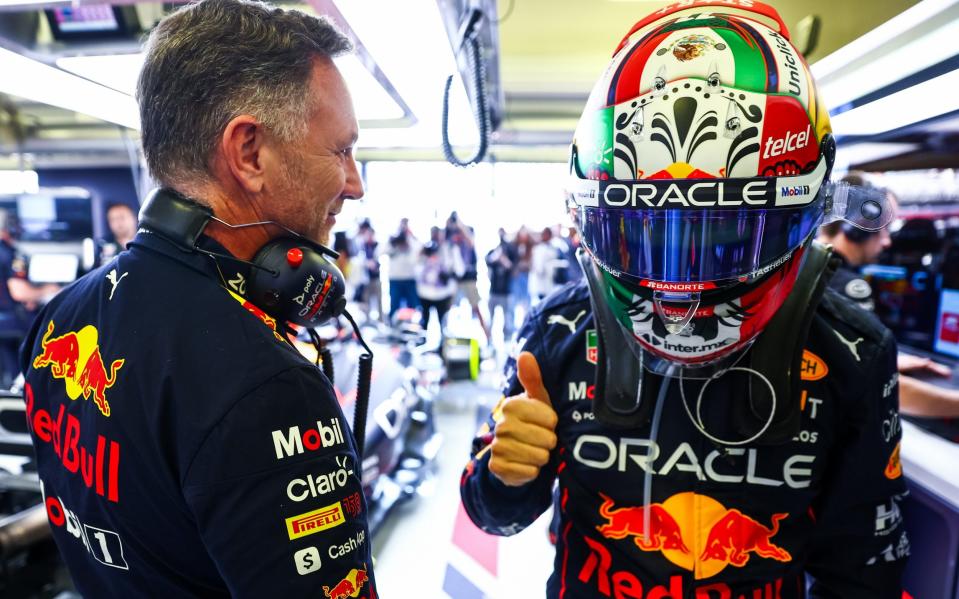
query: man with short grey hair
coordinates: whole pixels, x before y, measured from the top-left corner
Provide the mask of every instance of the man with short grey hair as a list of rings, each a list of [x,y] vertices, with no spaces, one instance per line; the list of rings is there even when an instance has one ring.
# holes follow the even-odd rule
[[[152,176],[164,187],[153,198],[164,197],[187,214],[212,214],[186,245],[174,234],[176,214],[141,212],[141,230],[125,251],[60,294],[39,315],[21,350],[27,411],[49,522],[79,592],[87,597],[243,597],[294,596],[376,598],[358,450],[330,382],[289,343],[291,329],[266,306],[255,305],[248,291],[260,247],[288,236],[311,247],[325,243],[345,200],[362,197],[363,187],[352,152],[358,132],[350,96],[332,58],[351,49],[348,39],[326,20],[245,0],[205,0],[182,8],[158,24],[148,39],[138,87],[143,147]]]

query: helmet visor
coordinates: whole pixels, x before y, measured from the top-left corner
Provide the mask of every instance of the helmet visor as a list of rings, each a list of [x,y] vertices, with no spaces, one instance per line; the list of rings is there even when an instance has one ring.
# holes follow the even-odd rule
[[[571,208],[575,208],[583,243],[601,266],[617,275],[630,277],[640,282],[701,283],[758,277],[782,264],[809,236],[822,220],[824,208],[820,189],[827,170],[827,162],[821,158],[815,169],[806,174],[793,177],[741,179],[694,179],[623,181],[598,181],[573,178],[569,196]],[[681,290],[694,291],[711,288],[699,286]]]

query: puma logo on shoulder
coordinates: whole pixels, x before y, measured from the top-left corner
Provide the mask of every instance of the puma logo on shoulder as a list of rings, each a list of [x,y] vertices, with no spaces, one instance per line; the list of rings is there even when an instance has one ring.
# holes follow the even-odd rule
[[[837,337],[842,343],[848,347],[850,352],[855,358],[857,362],[862,361],[858,353],[858,344],[864,340],[861,336],[854,341],[851,341],[842,336],[839,332],[833,329],[833,331]]]
[[[576,324],[587,312],[586,310],[582,310],[571,320],[569,320],[564,316],[560,314],[552,315],[548,318],[547,323],[548,325],[559,324],[566,326],[569,328],[571,334],[575,333],[576,329]]]
[[[105,278],[110,281],[112,286],[110,294],[108,300],[112,300],[113,297],[119,283],[129,273],[125,272],[117,278],[118,270],[115,268],[108,273]]]

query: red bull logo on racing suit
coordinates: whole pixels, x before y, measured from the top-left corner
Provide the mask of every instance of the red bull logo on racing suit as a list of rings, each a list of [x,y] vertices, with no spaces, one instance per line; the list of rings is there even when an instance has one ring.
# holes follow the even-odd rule
[[[81,396],[86,400],[92,400],[103,415],[109,417],[112,409],[106,397],[106,391],[116,383],[118,372],[124,363],[124,359],[113,360],[107,370],[98,342],[98,332],[95,326],[88,325],[76,332],[68,332],[54,338],[53,333],[56,326],[51,319],[41,340],[42,350],[32,363],[34,369],[50,368],[51,375],[56,379],[64,380],[67,394],[72,401]]]
[[[364,584],[368,581],[367,569],[353,569],[338,583],[334,587],[323,586],[324,596],[330,599],[341,599],[354,598],[358,597]]]
[[[710,496],[684,492],[672,496],[661,503],[655,503],[644,506],[628,506],[616,507],[612,499],[603,494],[599,514],[606,522],[596,528],[606,538],[618,540],[631,538],[641,551],[659,551],[671,562],[687,570],[693,571],[696,579],[705,579],[716,575],[728,566],[744,567],[753,556],[785,562],[793,560],[790,552],[771,541],[779,533],[779,523],[790,515],[786,513],[771,514],[769,526],[737,509],[728,509]]]

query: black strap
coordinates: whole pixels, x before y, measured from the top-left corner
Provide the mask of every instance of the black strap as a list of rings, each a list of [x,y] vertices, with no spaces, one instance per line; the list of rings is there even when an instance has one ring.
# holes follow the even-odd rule
[[[634,428],[643,426],[648,422],[661,379],[644,372],[640,356],[635,353],[636,347],[632,341],[626,339],[623,327],[619,324],[605,300],[594,262],[581,248],[576,255],[589,286],[590,301],[597,330],[597,363],[593,409],[595,415],[603,424],[617,428]]]
[[[758,441],[766,445],[786,443],[801,431],[801,403],[798,399],[801,393],[801,359],[810,326],[827,284],[835,272],[838,262],[830,247],[813,241],[807,250],[794,286],[783,305],[758,337],[750,352],[750,367],[767,377],[777,397],[775,414],[769,428]],[[756,433],[769,419],[772,401],[769,388],[764,381],[751,376],[749,391],[749,410],[740,410],[735,413],[737,431],[746,437]]]

